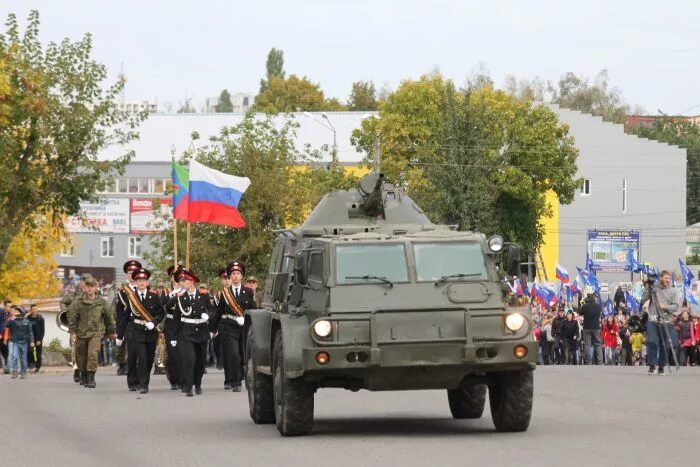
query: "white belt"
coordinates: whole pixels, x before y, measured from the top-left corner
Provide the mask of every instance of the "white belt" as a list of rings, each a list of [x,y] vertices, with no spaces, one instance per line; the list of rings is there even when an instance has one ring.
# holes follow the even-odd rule
[[[238,317],[233,315],[227,314],[221,316],[221,319],[229,319],[234,320]]]
[[[133,319],[133,323],[145,326],[148,321],[143,320],[139,319]]]
[[[166,318],[169,319],[174,319],[174,318],[173,314],[166,314]]]
[[[208,320],[206,319],[197,319],[185,318],[181,318],[181,320],[183,323],[194,324],[199,324],[208,322]]]

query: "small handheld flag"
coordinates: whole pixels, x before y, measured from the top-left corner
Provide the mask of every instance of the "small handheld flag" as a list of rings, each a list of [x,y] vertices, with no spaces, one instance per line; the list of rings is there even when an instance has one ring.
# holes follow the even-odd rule
[[[569,276],[568,272],[564,267],[557,263],[556,268],[556,275],[557,279],[561,281],[563,283],[568,283],[569,281]]]
[[[680,259],[679,258],[679,263],[681,272],[683,277],[683,281],[686,286],[690,286],[694,277],[694,276],[685,263]]]

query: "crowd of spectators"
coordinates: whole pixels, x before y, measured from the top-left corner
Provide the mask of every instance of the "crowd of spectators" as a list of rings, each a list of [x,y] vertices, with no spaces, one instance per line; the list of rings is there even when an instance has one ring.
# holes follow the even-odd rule
[[[535,324],[534,336],[539,344],[539,354],[538,363],[544,365],[572,365],[591,364],[614,365],[646,365],[646,328],[645,311],[633,312],[626,308],[623,300],[616,300],[614,311],[606,315],[597,297],[591,293],[583,300],[578,299],[569,304],[564,298],[556,304],[548,307],[533,299],[529,304]],[[672,365],[693,366],[700,363],[700,315],[693,315],[687,306],[683,306],[680,312],[671,316],[668,327],[670,343],[678,362],[670,355]]]

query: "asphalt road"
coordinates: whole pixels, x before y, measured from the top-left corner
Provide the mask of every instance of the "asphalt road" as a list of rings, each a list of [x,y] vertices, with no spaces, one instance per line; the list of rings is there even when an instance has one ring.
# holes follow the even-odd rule
[[[144,396],[126,391],[125,377],[118,377],[109,369],[97,373],[97,389],[87,390],[73,383],[70,373],[32,375],[24,381],[0,374],[0,465],[138,466],[143,465],[190,466],[194,465],[355,466],[499,465],[536,466],[562,465],[639,466],[697,465],[697,443],[700,438],[700,368],[681,369],[681,374],[663,377],[645,375],[643,368],[601,367],[540,367],[535,374],[535,404],[529,432],[514,434],[495,433],[487,410],[481,421],[458,421],[451,419],[444,391],[419,391],[380,393],[320,390],[316,397],[316,419],[312,436],[300,438],[281,438],[273,425],[256,425],[249,419],[246,393],[224,392],[222,372],[214,371],[204,376],[204,395],[190,398],[169,389],[164,376],[153,376],[151,392]]]

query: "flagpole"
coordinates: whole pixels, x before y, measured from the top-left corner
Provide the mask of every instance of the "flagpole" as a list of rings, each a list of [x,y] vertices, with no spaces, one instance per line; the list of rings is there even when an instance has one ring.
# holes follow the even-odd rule
[[[191,234],[191,226],[190,222],[187,222],[186,235],[186,243],[185,264],[185,268],[189,269],[190,267],[190,256]]]
[[[174,246],[173,263],[173,267],[177,270],[178,260],[178,238],[177,231],[178,229],[177,220],[174,216],[174,209],[173,212],[173,240]],[[175,162],[175,156],[176,150],[174,144],[171,149],[171,165],[173,173],[173,184],[175,181],[175,174],[174,176],[175,168],[174,169]],[[174,204],[174,197],[175,197],[173,192],[173,206]]]

